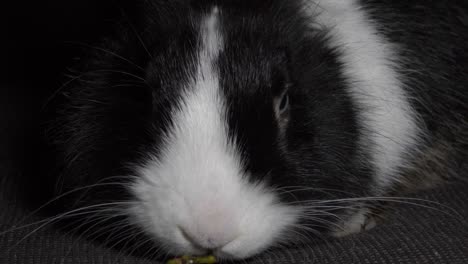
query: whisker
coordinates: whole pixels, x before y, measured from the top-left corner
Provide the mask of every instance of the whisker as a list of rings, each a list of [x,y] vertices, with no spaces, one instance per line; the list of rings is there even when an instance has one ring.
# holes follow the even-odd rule
[[[294,202],[290,202],[286,205],[299,205],[304,208],[311,207],[313,210],[314,206],[318,206],[324,204],[350,203],[351,202],[392,202],[396,203],[413,205],[417,206],[436,210],[444,211],[435,207],[433,207],[423,204],[426,203],[445,208],[450,211],[457,214],[461,217],[455,209],[451,207],[438,202],[425,199],[408,197],[399,197],[371,196],[366,197],[356,197],[336,199],[321,200],[317,199],[310,200],[306,200]],[[421,204],[415,203],[420,202]]]
[[[143,82],[143,83],[148,85],[147,81],[142,77],[139,76],[125,71],[109,69],[102,69],[98,70],[91,71],[93,72],[105,72],[118,73],[132,77],[139,80]]]
[[[128,24],[131,29],[139,41],[146,52],[148,54],[149,58],[153,59],[153,57],[149,50],[145,44],[143,40],[136,30],[128,17],[123,9],[121,7],[121,13],[123,17],[124,17]]]
[[[124,244],[124,248],[127,248],[127,244],[132,240],[136,238],[137,236],[141,234],[145,234],[146,233],[144,229],[140,228],[137,228],[137,226],[133,224],[129,223],[129,226],[131,226],[139,231],[134,233],[133,232],[133,236],[129,236],[130,239]]]
[[[86,221],[81,222],[81,224],[73,229],[71,232],[75,232],[73,230],[79,231],[81,228],[93,222],[97,222],[96,223],[88,227],[85,231],[81,232],[80,231],[80,236],[85,236],[85,235],[90,237],[96,233],[98,232],[96,232],[86,235],[87,232],[92,230],[95,227],[100,224],[113,218],[115,218],[120,216],[124,216],[128,215],[124,212],[116,213],[113,212],[115,211],[119,212],[121,210],[111,210],[111,208],[106,209],[93,211],[96,213],[94,215],[90,215],[86,217]],[[107,214],[103,214],[104,213],[109,213]],[[99,216],[99,214],[102,214],[102,215]]]
[[[58,200],[66,196],[78,191],[90,188],[109,185],[115,185],[124,184],[122,183],[117,182],[105,183],[100,183],[102,182],[109,179],[119,178],[128,179],[128,177],[126,176],[115,176],[111,177],[108,177],[103,179],[99,181],[95,184],[93,184],[73,189],[59,195],[48,201],[31,212],[22,219],[20,220],[19,224],[25,221],[33,215],[37,214],[40,210],[44,209],[45,207]]]
[[[309,206],[313,208],[314,204],[318,204],[352,202],[390,202],[402,204],[412,205],[420,207],[437,211],[445,214],[449,214],[449,211],[457,215],[458,218],[463,219],[463,218],[455,209],[451,207],[438,202],[433,201],[425,199],[416,198],[400,197],[359,197],[355,198],[347,198],[331,200],[321,200],[323,201],[315,200],[311,200]],[[439,206],[448,210],[447,212],[434,206]],[[435,205],[433,206],[423,205],[424,203]],[[420,202],[421,204],[415,203]]]
[[[161,250],[159,247],[152,245],[151,246],[144,254],[143,252],[143,257],[150,258],[148,259],[153,259],[155,258],[160,254]],[[149,252],[151,252],[151,251],[155,251],[150,255],[149,256]]]
[[[118,240],[113,244],[108,247],[112,248],[116,248],[118,247],[120,249],[118,255],[119,256],[126,252],[125,251],[129,242],[134,240],[137,236],[144,233],[144,231],[134,226],[127,224],[128,229],[121,233],[122,239]],[[124,243],[122,242],[126,241],[124,245],[120,248],[119,244]],[[114,238],[117,239],[118,237]]]
[[[129,254],[129,255],[133,255],[138,248],[139,247],[145,245],[147,243],[149,243],[153,241],[152,238],[147,238],[142,240],[138,243],[134,245],[133,249]]]
[[[119,205],[134,204],[137,202],[114,202],[112,203],[108,203],[92,205],[87,207],[79,208],[56,215],[36,222],[24,225],[18,227],[14,227],[5,231],[1,232],[0,231],[0,236],[8,233],[11,232],[31,226],[43,223],[45,222],[39,229],[48,224],[65,217],[72,217],[87,214],[94,211],[90,211],[80,212],[88,209],[98,208],[102,206],[115,205]]]
[[[290,193],[308,191],[318,192],[330,195],[330,194],[334,192],[336,193],[350,195],[355,195],[352,193],[347,191],[335,189],[323,188],[317,188],[305,186],[284,186],[279,188],[275,188],[275,191],[279,191],[286,190],[285,193]],[[288,190],[291,189],[293,190]]]
[[[93,222],[91,221],[96,221],[96,223],[83,232],[81,232],[79,236],[76,238],[74,238],[74,242],[70,246],[70,248],[66,254],[66,256],[68,256],[76,243],[78,242],[84,237],[89,240],[94,241],[91,236],[92,234],[89,236],[85,234],[95,226],[101,223],[107,219],[100,220],[101,218],[106,217],[104,214],[104,216],[92,218],[88,217],[86,221],[86,224]],[[77,230],[77,231],[85,224],[81,224],[81,225],[66,233],[67,234],[69,234],[71,232],[72,234],[76,233],[72,230]],[[98,211],[98,213],[103,213],[100,211]]]
[[[145,69],[135,63],[124,57],[112,51],[105,49],[101,47],[91,45],[83,42],[75,41],[66,41],[63,43],[78,45],[105,52],[114,56],[120,59],[129,63],[144,72],[145,70]]]
[[[100,70],[95,70],[89,71],[82,73],[77,76],[74,77],[67,81],[52,93],[45,101],[42,106],[42,111],[44,111],[50,103],[62,90],[75,81],[76,81],[89,74],[103,72],[119,73],[125,75],[129,76],[141,81],[144,84],[148,87],[150,87],[150,86],[144,78],[140,76],[127,72],[118,70],[106,69],[102,69]]]
[[[52,93],[45,101],[42,106],[42,110],[43,112],[46,108],[55,97],[66,87],[73,82],[79,79],[88,73],[81,73],[83,74],[78,75],[67,81]]]

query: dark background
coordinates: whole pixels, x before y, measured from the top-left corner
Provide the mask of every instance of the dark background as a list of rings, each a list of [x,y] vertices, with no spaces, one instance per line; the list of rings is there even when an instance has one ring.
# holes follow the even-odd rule
[[[48,0],[44,1],[4,1],[0,6],[0,133],[0,159],[8,159],[14,162],[26,162],[33,167],[34,155],[40,155],[40,151],[36,147],[40,116],[44,102],[53,92],[66,82],[65,74],[86,49],[82,45],[67,43],[71,41],[92,44],[98,42],[102,33],[109,29],[120,17],[125,8],[121,1],[99,0]]]
[[[45,100],[67,80],[63,75],[86,50],[82,46],[69,44],[65,41],[74,41],[92,44],[99,41],[99,37],[121,18],[121,12],[126,9],[122,2],[107,0],[80,0],[12,1],[4,0],[0,6],[0,233],[24,222],[27,211],[18,206],[26,189],[24,185],[15,183],[14,178],[20,175],[22,171],[34,171],[41,150],[37,143],[41,110]],[[333,240],[318,244],[312,243],[303,247],[277,251],[262,255],[248,263],[397,263],[468,263],[468,212],[466,204],[468,197],[468,185],[455,183],[441,189],[422,192],[418,197],[439,203],[429,203],[427,208],[401,203],[382,225],[368,232],[338,240]],[[130,257],[50,228],[40,229],[21,243],[22,239],[38,226],[33,226],[0,235],[0,263],[94,263],[155,263],[151,261]],[[42,220],[35,215],[29,222]]]

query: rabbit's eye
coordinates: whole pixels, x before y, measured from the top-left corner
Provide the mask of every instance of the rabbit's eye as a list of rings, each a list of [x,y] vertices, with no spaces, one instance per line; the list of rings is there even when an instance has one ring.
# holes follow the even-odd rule
[[[285,92],[282,96],[279,103],[277,112],[281,115],[286,111],[289,109],[289,97],[288,92]]]
[[[287,87],[282,91],[280,95],[275,97],[274,100],[274,109],[275,115],[277,119],[279,122],[284,124],[289,118],[290,104],[291,102],[289,94],[289,86],[285,86]]]

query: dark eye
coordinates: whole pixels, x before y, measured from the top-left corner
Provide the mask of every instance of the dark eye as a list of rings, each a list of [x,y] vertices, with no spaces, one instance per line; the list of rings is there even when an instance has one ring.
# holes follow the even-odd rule
[[[281,115],[289,109],[289,96],[287,91],[285,92],[284,92],[280,100],[280,102],[278,108],[278,113]]]
[[[288,119],[289,110],[290,106],[290,99],[287,87],[280,95],[275,98],[274,102],[275,114],[278,120],[283,121]]]

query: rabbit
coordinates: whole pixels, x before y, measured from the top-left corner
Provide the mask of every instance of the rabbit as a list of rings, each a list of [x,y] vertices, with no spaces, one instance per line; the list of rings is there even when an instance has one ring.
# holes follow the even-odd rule
[[[221,259],[242,259],[251,257],[271,247],[294,244],[312,237],[331,236],[339,237],[370,229],[376,225],[381,201],[405,192],[436,186],[458,176],[468,149],[468,49],[468,8],[458,3],[445,2],[374,0],[248,0],[148,0],[134,2],[125,19],[110,32],[75,65],[76,75],[58,91],[49,108],[45,137],[51,150],[50,190],[58,202],[58,208],[85,237],[98,238],[135,250],[149,243],[148,252],[175,255],[198,255],[213,254]]]

